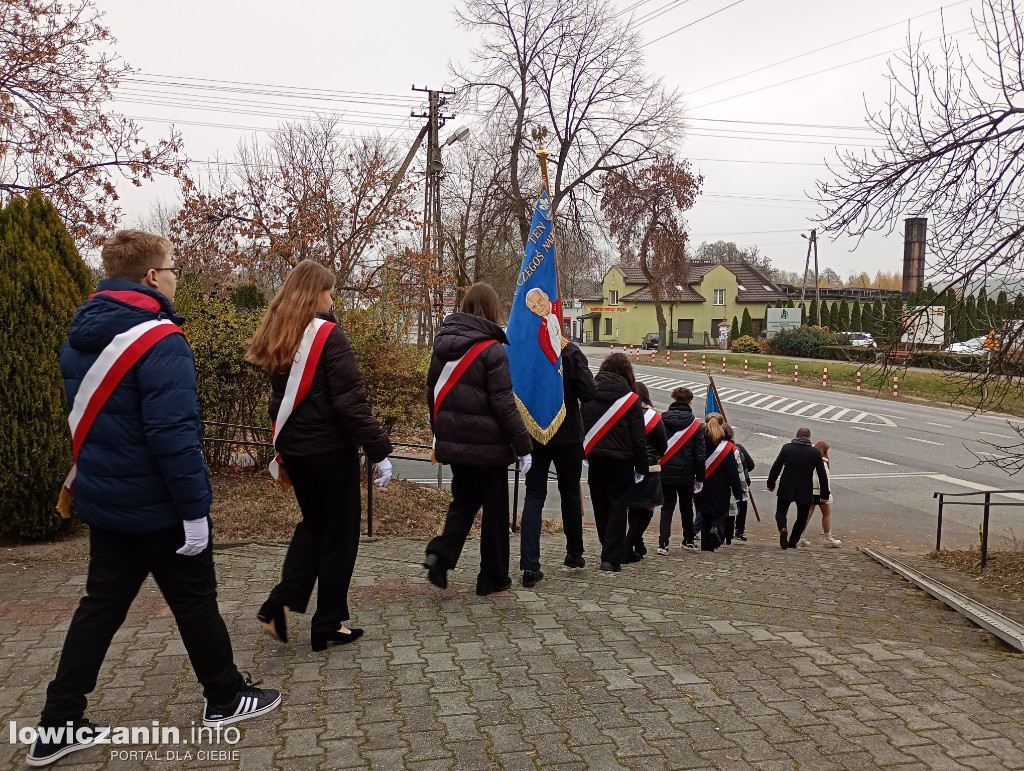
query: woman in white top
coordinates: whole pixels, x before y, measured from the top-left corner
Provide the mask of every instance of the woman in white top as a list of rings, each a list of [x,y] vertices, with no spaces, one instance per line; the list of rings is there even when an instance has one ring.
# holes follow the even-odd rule
[[[820,507],[822,514],[822,520],[823,542],[824,546],[833,548],[841,546],[841,541],[833,537],[830,531],[831,519],[831,508],[832,498],[822,500],[820,496],[820,486],[818,478],[814,474],[813,481],[813,496],[812,503],[808,517],[808,523],[813,516],[815,506]],[[829,446],[827,442],[820,441],[814,446],[822,453],[826,471],[826,476],[830,476]]]

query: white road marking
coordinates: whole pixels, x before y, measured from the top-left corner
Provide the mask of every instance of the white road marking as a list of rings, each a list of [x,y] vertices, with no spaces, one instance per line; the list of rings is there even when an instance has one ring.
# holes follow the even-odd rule
[[[832,406],[828,406],[813,415],[807,416],[811,419],[819,419],[825,414],[836,408]]]
[[[763,396],[742,406],[753,407],[758,407],[769,400],[773,398],[772,396]]]
[[[771,411],[775,406],[783,402],[789,401],[792,399],[789,397],[780,397],[782,398],[777,398],[773,401],[763,406],[762,409]]]
[[[939,427],[948,428],[952,428],[952,426],[945,424],[930,422],[925,422],[926,425],[929,425]]]
[[[1004,439],[1011,439],[1015,437],[1008,436],[991,432],[981,431],[977,433]]]
[[[828,420],[833,421],[839,421],[842,416],[851,411],[850,409],[844,408],[834,415]]]
[[[787,411],[798,404],[802,404],[804,402],[801,400],[794,400],[792,403],[788,404],[783,407],[777,409],[776,411],[783,414],[788,414]]]
[[[945,446],[941,443],[932,441],[908,436],[904,439],[917,442],[937,446]]]
[[[998,489],[990,486],[951,477],[941,474],[933,474],[930,478],[936,481],[943,482],[983,492],[994,492]],[[1017,493],[1000,493],[1001,496],[1015,500],[1024,501],[1024,495]]]
[[[821,406],[817,403],[808,403],[803,407],[795,411],[791,414],[795,416],[801,415],[816,406]]]
[[[723,397],[723,401],[731,403],[737,403],[736,400],[740,397],[752,394],[748,391],[738,391],[731,394],[727,397]]]
[[[778,440],[780,437],[770,434],[757,432],[755,435],[769,439],[774,440]]]
[[[851,424],[849,427],[857,430],[874,433],[880,433],[879,430]]]
[[[883,460],[865,456],[858,456],[860,459],[889,466],[894,466],[897,464]]]
[[[755,393],[748,396],[746,396],[741,399],[738,399],[733,402],[734,404],[739,405],[747,406],[746,403],[749,402],[754,403],[753,399],[754,400],[762,401],[764,399],[759,399],[760,394]]]

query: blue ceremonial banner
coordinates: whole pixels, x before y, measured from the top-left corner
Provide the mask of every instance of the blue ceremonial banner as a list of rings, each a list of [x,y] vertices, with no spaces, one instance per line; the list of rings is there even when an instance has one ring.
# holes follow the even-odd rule
[[[561,352],[567,342],[562,335],[561,318],[561,299],[559,295],[552,215],[548,193],[544,188],[536,202],[523,262],[517,278],[517,289],[512,303],[507,329],[509,341],[507,351],[516,403],[531,435],[540,443],[547,443],[560,426],[565,416]]]
[[[713,381],[709,376],[709,384],[706,399],[705,417],[714,412],[725,415],[717,398],[716,390]]]

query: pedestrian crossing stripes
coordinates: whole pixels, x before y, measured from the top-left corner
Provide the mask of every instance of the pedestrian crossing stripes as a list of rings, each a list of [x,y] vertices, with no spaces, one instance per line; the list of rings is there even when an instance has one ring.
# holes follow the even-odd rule
[[[718,393],[723,403],[803,418],[810,421],[850,423],[856,426],[896,427],[895,423],[887,417],[864,411],[801,399],[761,393],[744,389],[718,387]],[[708,383],[646,374],[637,374],[635,379],[647,385],[649,389],[670,392],[678,387],[688,387],[697,398],[706,399]],[[597,372],[597,367],[591,367],[593,373]]]

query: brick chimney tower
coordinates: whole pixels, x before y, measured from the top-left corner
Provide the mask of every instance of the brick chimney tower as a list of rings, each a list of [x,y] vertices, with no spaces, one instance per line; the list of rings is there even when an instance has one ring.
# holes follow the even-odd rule
[[[902,283],[902,291],[904,295],[908,295],[923,286],[925,274],[925,261],[927,226],[927,218],[920,217],[905,218],[905,238]]]

